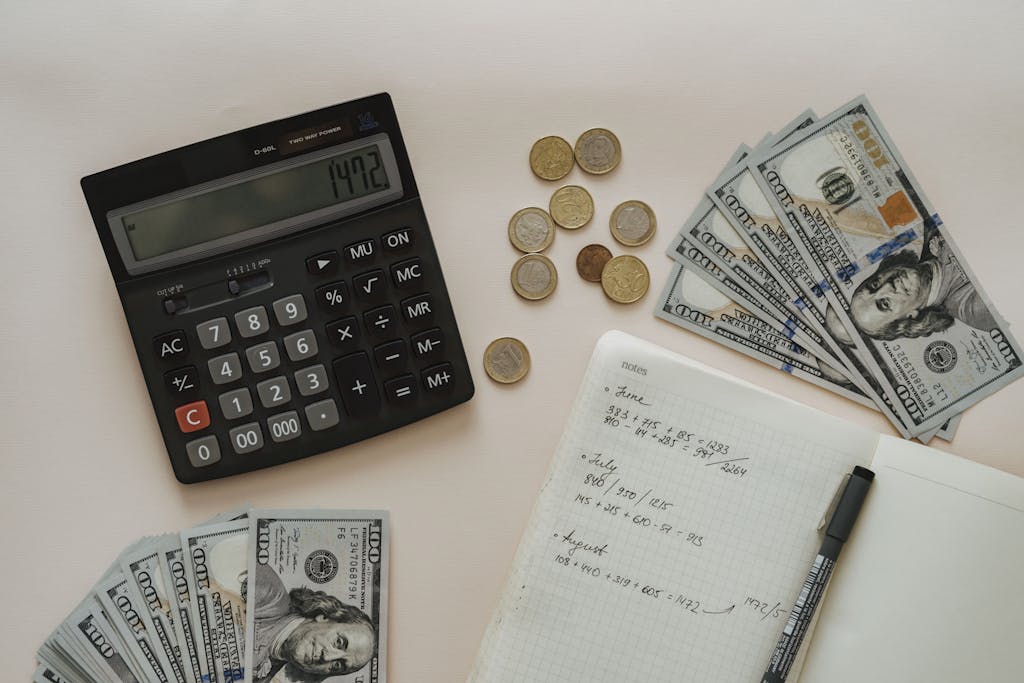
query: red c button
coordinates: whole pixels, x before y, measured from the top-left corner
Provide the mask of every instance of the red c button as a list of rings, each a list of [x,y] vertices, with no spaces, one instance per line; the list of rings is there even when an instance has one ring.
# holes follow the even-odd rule
[[[175,414],[180,430],[184,433],[189,433],[203,429],[210,425],[210,417],[207,405],[204,400],[194,402],[183,405],[175,409]]]

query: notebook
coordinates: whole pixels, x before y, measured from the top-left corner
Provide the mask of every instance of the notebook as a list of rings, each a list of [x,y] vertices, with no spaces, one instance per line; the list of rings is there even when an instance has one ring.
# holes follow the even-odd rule
[[[789,681],[1018,681],[1024,668],[1024,589],[1024,480],[920,445],[874,433],[766,391],[619,331],[600,338],[512,565],[506,585],[484,637],[468,683],[686,681],[735,683],[759,681],[822,540],[819,532],[837,490],[856,464],[874,469],[877,476]]]

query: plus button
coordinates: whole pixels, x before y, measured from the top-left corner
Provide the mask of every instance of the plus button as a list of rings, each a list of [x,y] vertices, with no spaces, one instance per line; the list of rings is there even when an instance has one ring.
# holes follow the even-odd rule
[[[352,391],[358,392],[361,397],[363,394],[363,390],[368,386],[357,379],[356,383],[351,387]]]

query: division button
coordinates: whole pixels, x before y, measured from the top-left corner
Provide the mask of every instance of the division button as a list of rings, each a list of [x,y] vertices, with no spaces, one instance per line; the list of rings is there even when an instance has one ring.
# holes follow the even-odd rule
[[[301,435],[301,427],[297,411],[289,411],[267,418],[267,426],[272,440],[276,443],[282,443],[297,438]]]
[[[220,347],[230,343],[232,337],[227,318],[223,317],[208,320],[196,326],[196,333],[202,347],[208,350]]]
[[[384,382],[384,393],[390,403],[398,404],[410,402],[414,401],[418,393],[418,388],[414,375],[408,374]]]
[[[386,251],[395,252],[403,250],[411,246],[414,241],[414,230],[410,227],[405,227],[386,234],[381,237],[381,242],[383,247]]]
[[[433,320],[432,298],[429,292],[406,299],[401,302],[401,307],[402,313],[407,322],[417,324],[423,324]]]
[[[233,420],[251,414],[253,410],[253,403],[250,390],[244,387],[218,395],[218,400],[221,410],[227,420]]]
[[[304,299],[301,294],[295,294],[275,301],[272,305],[278,325],[287,326],[296,324],[303,321],[307,318],[307,311]]]
[[[364,322],[367,329],[376,336],[381,337],[391,336],[397,328],[396,312],[393,305],[388,305],[373,309],[364,313]]]
[[[204,399],[183,405],[175,409],[175,416],[180,430],[184,433],[189,433],[203,429],[210,425],[210,417],[207,405]]]
[[[319,364],[294,372],[294,378],[299,394],[305,397],[315,395],[323,392],[328,389],[328,381],[324,365]]]
[[[182,356],[187,355],[189,349],[187,339],[183,330],[177,330],[155,337],[153,341],[153,346],[158,358],[165,360],[173,359]]]
[[[208,366],[213,383],[219,385],[227,384],[241,378],[242,374],[242,370],[239,357],[237,353],[229,353],[214,358],[208,361]]]
[[[327,311],[336,311],[346,307],[348,300],[348,291],[346,283],[342,280],[319,287],[315,291],[315,297],[320,307]]]
[[[385,275],[384,271],[379,269],[360,274],[353,278],[353,287],[356,297],[362,301],[367,302],[375,302],[381,300],[384,294],[386,286]]]
[[[350,415],[364,415],[376,413],[380,406],[380,399],[376,384],[367,353],[363,352],[358,352],[333,361],[333,368],[337,382],[337,387],[341,395],[346,412]]]
[[[409,288],[414,287],[420,284],[423,278],[422,264],[420,258],[412,258],[393,265],[391,267],[392,278],[396,287],[401,288]]]
[[[322,275],[332,273],[337,269],[339,258],[338,252],[334,250],[330,250],[315,255],[306,259],[306,265],[308,272],[314,275]]]
[[[172,370],[164,374],[165,385],[168,391],[175,395],[186,394],[198,388],[199,384],[198,372],[195,366],[187,366]]]
[[[421,372],[423,386],[427,392],[443,392],[451,388],[454,381],[453,370],[450,363],[444,363],[431,367]]]
[[[360,333],[357,320],[354,316],[349,316],[344,318],[328,323],[325,328],[326,335],[329,341],[334,345],[341,348],[353,348],[357,346],[359,339]]]
[[[323,431],[339,424],[339,416],[337,406],[333,399],[328,399],[306,406],[304,410],[311,429],[314,431]]]
[[[417,358],[423,360],[427,360],[437,358],[443,354],[444,346],[443,342],[444,338],[443,332],[438,328],[434,328],[412,336],[410,340],[413,350]]]
[[[215,435],[209,435],[186,443],[186,452],[189,460],[192,465],[197,468],[209,466],[217,462],[221,459],[221,454],[219,444]]]
[[[261,429],[259,423],[253,422],[232,429],[229,433],[229,439],[233,448],[237,454],[242,454],[252,452],[261,449],[264,443]]]

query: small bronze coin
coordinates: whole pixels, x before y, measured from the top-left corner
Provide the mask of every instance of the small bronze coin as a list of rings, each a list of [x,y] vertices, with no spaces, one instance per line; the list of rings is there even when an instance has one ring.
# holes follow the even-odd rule
[[[570,172],[574,163],[574,154],[573,149],[566,140],[557,136],[547,136],[535,142],[531,149],[529,157],[531,169],[535,175],[544,180],[558,180]]]
[[[490,378],[499,383],[507,384],[519,381],[529,372],[531,365],[530,354],[521,340],[509,337],[497,338],[489,344],[484,352],[483,361],[485,371]]]
[[[591,244],[582,248],[578,254],[576,260],[576,266],[578,274],[585,280],[591,282],[600,282],[604,266],[612,257],[611,253],[605,246],[598,244]]]

